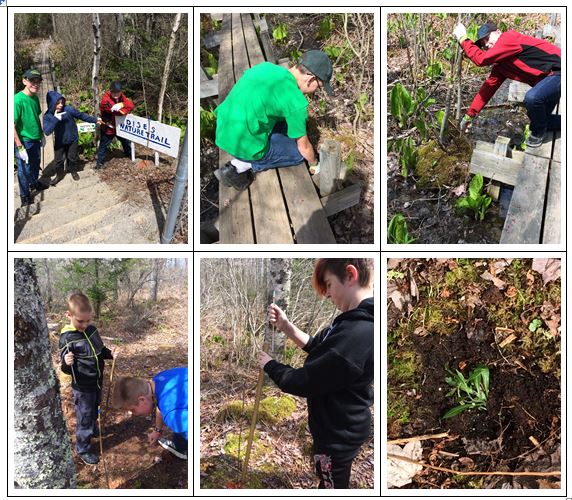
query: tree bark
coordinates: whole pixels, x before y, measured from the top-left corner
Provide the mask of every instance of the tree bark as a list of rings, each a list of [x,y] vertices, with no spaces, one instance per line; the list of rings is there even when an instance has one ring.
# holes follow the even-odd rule
[[[161,122],[162,118],[164,98],[170,70],[172,56],[176,39],[176,35],[179,28],[182,14],[181,13],[177,13],[174,20],[171,32],[170,40],[166,58],[162,78],[158,103],[158,117],[157,121]],[[159,154],[155,151],[155,166],[159,166]]]
[[[37,489],[56,488],[76,488],[76,476],[75,465],[72,458],[72,444],[63,417],[59,388],[59,382],[52,365],[46,320],[35,271],[35,267],[30,259],[16,259],[14,273],[14,427],[15,434],[14,445],[14,479],[16,488]]]
[[[124,52],[123,40],[124,38],[124,15],[120,13],[115,14],[116,24],[116,40],[115,40],[117,55],[120,60],[125,56]]]
[[[43,263],[46,276],[46,291],[47,311],[51,311],[53,299],[52,294],[52,288],[50,268],[49,261],[48,259],[43,259]]]
[[[93,47],[94,45],[93,54],[92,81],[93,103],[94,113],[99,115],[99,75],[100,63],[101,41],[101,26],[99,16],[99,14],[93,14],[92,17],[93,39]]]
[[[153,277],[152,275],[153,285],[151,291],[151,299],[155,304],[158,298],[158,294],[161,277],[161,272],[165,261],[161,259],[155,259],[153,262]]]
[[[278,305],[282,310],[287,311],[289,303],[290,295],[292,271],[291,264],[291,259],[287,259],[271,258],[267,282],[267,291],[266,304],[274,303]],[[264,343],[269,355],[273,357],[283,354],[286,337],[283,333],[275,329],[267,318],[265,324]]]

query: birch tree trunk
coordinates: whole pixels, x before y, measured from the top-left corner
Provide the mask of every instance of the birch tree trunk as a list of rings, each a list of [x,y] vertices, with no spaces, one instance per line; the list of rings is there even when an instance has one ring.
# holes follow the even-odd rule
[[[123,14],[119,13],[115,14],[116,24],[116,39],[115,41],[118,58],[122,59],[124,56],[124,47],[123,43],[124,35],[124,18]]]
[[[101,26],[99,16],[99,14],[93,14],[92,17],[93,39],[93,56],[92,79],[93,105],[95,114],[99,114],[99,91],[98,93],[99,83],[100,57],[101,47]]]
[[[170,40],[166,58],[162,78],[158,103],[158,117],[157,121],[161,122],[162,118],[164,98],[170,70],[172,56],[176,39],[176,34],[179,28],[182,14],[181,13],[177,13],[174,20],[171,32]],[[159,166],[159,156],[158,152],[155,152],[155,166]]]
[[[52,365],[46,319],[38,285],[34,265],[30,259],[16,259],[14,273],[14,455],[14,479],[16,488],[76,488],[76,476],[75,465],[72,458],[72,444],[63,417],[59,388],[59,382]]]
[[[291,259],[284,259],[272,258],[270,261],[267,283],[267,291],[266,304],[275,303],[283,310],[287,312],[290,296],[292,271],[291,266]],[[273,358],[283,353],[286,339],[285,334],[279,331],[266,319],[265,325],[264,342],[268,354]]]

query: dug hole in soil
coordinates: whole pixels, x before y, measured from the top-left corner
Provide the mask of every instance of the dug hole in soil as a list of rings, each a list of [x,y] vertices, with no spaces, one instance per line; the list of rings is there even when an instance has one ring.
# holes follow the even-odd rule
[[[388,434],[389,440],[448,432],[448,437],[421,441],[423,462],[457,471],[551,472],[560,470],[560,279],[536,272],[541,263],[517,259],[479,260],[418,259],[404,260],[394,259],[388,284]],[[464,476],[423,468],[417,472],[403,488],[559,488],[559,477],[509,476]],[[443,415],[456,405],[454,396],[447,396],[451,388],[446,382],[447,368],[461,371],[466,377],[476,365],[484,365],[490,369],[490,388],[485,411],[471,408],[445,420]],[[559,277],[559,260],[542,258],[557,268]]]

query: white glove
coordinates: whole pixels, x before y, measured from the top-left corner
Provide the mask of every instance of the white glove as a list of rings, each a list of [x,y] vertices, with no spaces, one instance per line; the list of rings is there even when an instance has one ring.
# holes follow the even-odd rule
[[[465,26],[461,23],[459,23],[455,28],[453,32],[453,34],[457,39],[460,42],[467,38],[467,34]]]
[[[309,171],[311,175],[314,175],[320,172],[320,164],[319,162],[314,165],[312,165],[309,167]]]
[[[61,113],[55,112],[57,113],[54,113],[55,118],[60,121],[61,121],[62,117],[67,113],[65,112],[59,112]]]
[[[30,162],[29,161],[28,153],[27,152],[24,146],[21,146],[21,147],[17,149],[16,156],[20,159],[26,163]]]
[[[473,118],[466,114],[465,114],[462,120],[461,119],[460,128],[461,132],[468,132],[469,129],[472,125],[472,120]]]
[[[124,104],[122,103],[117,103],[111,107],[111,111],[114,112],[121,110],[124,106]]]
[[[42,148],[45,147],[46,143],[46,140],[44,135],[42,135],[41,138],[41,146]]]

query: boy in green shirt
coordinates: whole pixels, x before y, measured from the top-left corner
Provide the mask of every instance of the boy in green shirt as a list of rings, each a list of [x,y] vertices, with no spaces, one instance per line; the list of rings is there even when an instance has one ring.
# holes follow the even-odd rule
[[[41,150],[45,143],[40,118],[41,109],[37,94],[42,81],[41,72],[35,69],[28,69],[23,76],[24,89],[14,96],[14,145],[18,171],[18,178],[21,201],[22,206],[30,205],[32,201],[31,196],[31,190],[40,191],[48,187],[38,182],[40,166]]]
[[[217,117],[216,140],[217,146],[235,158],[214,173],[224,185],[240,190],[246,189],[254,179],[253,173],[272,168],[296,165],[305,160],[312,166],[317,166],[317,156],[307,136],[306,126],[308,102],[304,94],[311,94],[322,86],[329,95],[333,92],[329,83],[333,71],[331,62],[324,52],[315,50],[304,53],[298,64],[289,69],[267,62],[256,65],[245,72],[222,103],[214,110]]]

